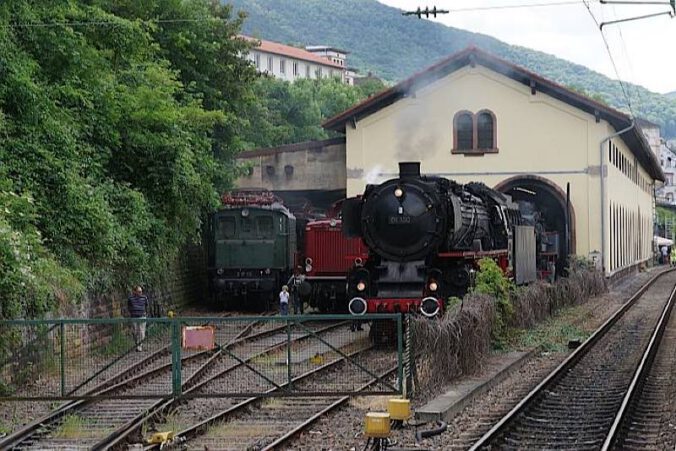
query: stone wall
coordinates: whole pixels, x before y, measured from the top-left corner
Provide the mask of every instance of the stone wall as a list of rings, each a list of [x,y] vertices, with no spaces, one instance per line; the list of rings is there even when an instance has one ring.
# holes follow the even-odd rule
[[[264,188],[274,191],[326,191],[345,190],[346,182],[345,147],[345,137],[340,137],[321,141],[311,141],[264,149],[258,149],[241,153],[238,157],[238,162],[251,165],[249,173],[237,180],[236,185],[240,188]]]

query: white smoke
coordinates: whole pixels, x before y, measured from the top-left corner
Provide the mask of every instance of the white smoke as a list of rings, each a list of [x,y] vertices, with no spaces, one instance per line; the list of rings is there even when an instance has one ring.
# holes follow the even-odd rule
[[[400,112],[395,119],[397,138],[397,143],[396,156],[399,161],[422,161],[432,157],[435,153],[438,142],[438,131],[429,125],[433,113],[430,111],[429,100],[421,102],[413,100],[414,103],[409,105]]]
[[[378,165],[372,167],[366,174],[364,178],[366,183],[369,184],[374,184],[379,183],[381,176],[382,170],[382,166]]]

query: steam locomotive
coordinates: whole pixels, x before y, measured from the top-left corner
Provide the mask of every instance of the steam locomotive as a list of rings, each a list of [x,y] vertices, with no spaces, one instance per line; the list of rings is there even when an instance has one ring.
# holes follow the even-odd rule
[[[502,269],[509,273],[513,271],[515,254],[514,241],[515,230],[519,235],[518,257],[532,264],[529,273],[519,279],[527,282],[535,279],[535,263],[536,239],[534,225],[525,225],[518,205],[509,196],[491,189],[481,183],[459,184],[445,178],[421,175],[419,162],[404,162],[399,164],[400,176],[378,185],[368,185],[362,196],[345,200],[343,204],[343,232],[350,237],[361,237],[370,251],[364,266],[352,268],[348,276],[348,309],[354,315],[377,313],[418,312],[432,318],[443,311],[445,300],[452,296],[462,297],[469,288],[479,259],[487,257],[495,259]]]

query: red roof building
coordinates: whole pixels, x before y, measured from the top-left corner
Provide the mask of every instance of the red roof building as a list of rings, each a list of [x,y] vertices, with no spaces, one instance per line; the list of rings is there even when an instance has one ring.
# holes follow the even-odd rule
[[[321,51],[317,49],[334,49],[323,46],[312,46],[307,50],[271,41],[256,39],[251,37],[243,36],[243,38],[254,41],[257,45],[249,52],[248,59],[255,65],[259,72],[268,74],[277,78],[289,81],[294,81],[300,78],[308,78],[312,79],[334,77],[345,81],[345,72],[346,68],[345,57],[347,52],[337,54],[333,51],[329,54],[325,51]]]

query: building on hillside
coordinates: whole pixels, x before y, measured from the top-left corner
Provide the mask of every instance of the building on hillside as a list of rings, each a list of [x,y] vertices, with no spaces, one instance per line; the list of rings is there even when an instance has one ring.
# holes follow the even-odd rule
[[[664,185],[656,189],[656,198],[658,204],[667,204],[672,206],[676,206],[676,149],[669,147],[665,141],[662,141],[660,148],[660,163],[665,176],[665,180]]]
[[[642,132],[627,115],[481,50],[468,48],[339,114],[323,123],[326,129],[344,133],[346,137],[346,158],[347,196],[361,194],[367,183],[378,182],[397,176],[399,161],[421,161],[423,173],[439,175],[462,182],[480,181],[512,196],[515,200],[533,202],[543,214],[547,229],[557,232],[559,255],[575,255],[592,258],[608,277],[626,272],[651,259],[653,251],[653,191],[656,182],[665,178],[659,162]]]
[[[370,71],[365,75],[357,75],[354,80],[354,85],[357,86],[367,83],[371,81],[382,82],[382,79],[376,76]]]
[[[661,135],[660,126],[657,124],[642,118],[637,118],[636,123],[640,128],[644,135],[651,149],[657,158],[659,159],[661,154],[662,141]]]
[[[306,46],[305,50],[316,55],[333,62],[339,65],[344,68],[348,68],[346,63],[348,52],[344,50],[333,47],[321,45],[315,45],[313,46]]]
[[[293,81],[304,78],[313,79],[335,77],[345,82],[346,62],[346,52],[342,52],[342,60],[334,56],[332,52],[328,52],[326,57],[320,52],[315,53],[304,49],[269,41],[243,36],[245,38],[259,43],[249,53],[247,57],[255,66],[258,71],[286,81]]]
[[[665,180],[663,184],[656,184],[655,194],[656,202],[661,205],[667,206],[676,206],[676,149],[670,147],[666,141],[661,136],[659,125],[644,119],[640,118],[635,121],[641,129],[655,155],[659,159],[661,167],[665,175]]]

